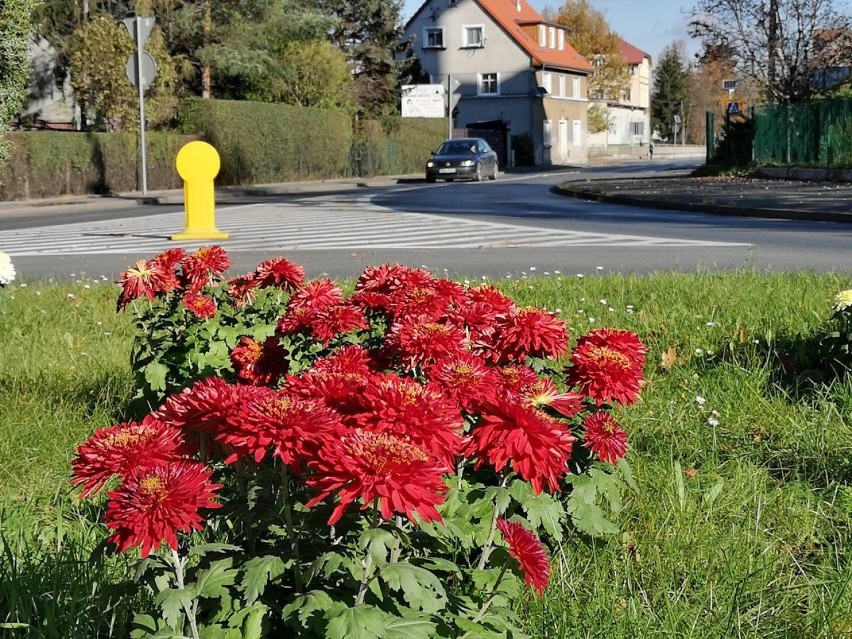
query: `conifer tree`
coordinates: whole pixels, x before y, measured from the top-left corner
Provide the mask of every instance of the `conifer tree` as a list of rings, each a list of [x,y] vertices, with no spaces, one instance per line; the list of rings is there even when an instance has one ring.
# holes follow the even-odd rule
[[[686,67],[681,47],[676,44],[672,43],[662,53],[655,71],[653,89],[651,97],[651,109],[652,129],[658,131],[662,137],[670,140],[674,139],[674,131],[675,115],[681,116],[682,110],[682,103],[685,97],[685,87]],[[678,128],[680,134],[685,129],[683,121]]]

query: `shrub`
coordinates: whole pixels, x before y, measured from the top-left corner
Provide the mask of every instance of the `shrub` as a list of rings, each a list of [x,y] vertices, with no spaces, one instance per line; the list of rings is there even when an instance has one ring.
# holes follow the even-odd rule
[[[852,370],[852,289],[839,292],[835,297],[833,305],[834,312],[830,320],[828,328],[820,342],[821,357],[832,367],[847,371]]]
[[[139,547],[144,558],[139,567],[161,610],[136,616],[134,637],[178,635],[201,636],[400,637],[523,636],[511,607],[527,584],[541,594],[550,578],[547,547],[560,542],[569,526],[590,534],[615,533],[598,504],[600,494],[619,508],[627,434],[609,413],[615,404],[631,405],[638,397],[646,347],[629,331],[598,329],[579,339],[569,361],[567,326],[548,311],[519,307],[493,287],[465,287],[410,267],[385,265],[366,269],[349,297],[328,278],[305,282],[303,268],[283,258],[264,261],[253,273],[222,282],[229,259],[220,247],[206,247],[189,256],[176,248],[124,271],[118,307],[135,309],[138,332],[132,358],[147,397],[166,400],[141,420],[102,429],[78,448],[73,464],[74,480],[88,496],[119,476],[104,515],[117,551]]]

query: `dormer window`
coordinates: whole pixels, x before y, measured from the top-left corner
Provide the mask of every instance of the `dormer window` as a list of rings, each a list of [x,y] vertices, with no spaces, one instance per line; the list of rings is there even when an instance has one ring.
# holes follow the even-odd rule
[[[546,46],[546,28],[543,24],[538,26],[539,33],[539,37],[538,42],[539,46],[543,47]]]
[[[552,50],[556,48],[556,31],[555,27],[549,27],[549,46]]]
[[[484,35],[484,29],[483,25],[464,25],[462,29],[462,47],[467,48],[479,48],[483,47],[485,42]]]
[[[443,28],[439,27],[424,28],[423,47],[425,49],[444,49]]]
[[[565,38],[565,31],[559,28],[558,33],[558,49],[560,50],[564,50]]]

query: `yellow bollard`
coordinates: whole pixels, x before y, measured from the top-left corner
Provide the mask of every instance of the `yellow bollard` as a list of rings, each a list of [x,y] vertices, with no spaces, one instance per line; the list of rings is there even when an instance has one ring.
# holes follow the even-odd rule
[[[214,147],[204,141],[193,141],[183,146],[177,154],[176,167],[179,174],[184,181],[184,196],[186,227],[183,232],[171,236],[171,240],[214,240],[227,239],[230,234],[217,230],[215,223],[215,203],[214,180],[220,169],[220,158]]]

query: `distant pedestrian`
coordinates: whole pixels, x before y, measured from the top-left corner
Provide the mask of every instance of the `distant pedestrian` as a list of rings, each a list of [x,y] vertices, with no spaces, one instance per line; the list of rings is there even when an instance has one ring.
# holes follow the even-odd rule
[[[649,145],[649,159],[652,160],[653,158],[653,150],[654,152],[653,142],[650,142]]]

